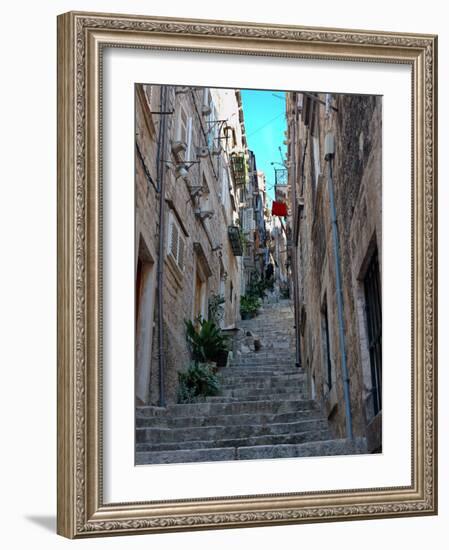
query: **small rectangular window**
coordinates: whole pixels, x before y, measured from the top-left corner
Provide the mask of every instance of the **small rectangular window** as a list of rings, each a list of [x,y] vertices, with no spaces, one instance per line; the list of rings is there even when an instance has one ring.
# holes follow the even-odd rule
[[[222,203],[225,207],[226,208],[228,203],[229,189],[229,180],[228,175],[227,168],[224,164],[221,171],[222,177],[221,194],[220,192],[221,197],[221,201]]]
[[[186,152],[186,160],[192,160],[192,117],[189,116],[187,120],[186,139],[186,143],[187,147]]]
[[[215,145],[218,143],[216,139],[217,137],[217,131],[218,127],[217,122],[217,116],[215,108],[213,104],[212,98],[211,97],[209,106],[210,110],[210,114],[208,115],[207,124],[207,135],[208,149],[213,150]]]
[[[323,337],[324,365],[325,369],[326,381],[328,388],[328,390],[331,390],[333,384],[332,375],[332,366],[330,350],[330,341],[329,324],[327,304],[327,298],[325,297],[323,306],[322,311],[322,323]]]
[[[177,122],[176,141],[184,142],[187,146],[188,140],[188,117],[185,108],[180,104],[179,106]]]
[[[313,137],[313,152],[314,162],[315,182],[315,187],[317,187],[318,183],[319,177],[321,174],[320,150],[320,148],[319,137]]]
[[[178,224],[176,218],[172,212],[170,212],[169,217],[168,242],[167,250],[167,254],[172,258],[180,270],[184,272],[185,262],[185,255],[186,243],[181,229]]]
[[[174,259],[177,260],[178,254],[178,253],[179,231],[175,223],[172,221],[170,229],[170,252]]]

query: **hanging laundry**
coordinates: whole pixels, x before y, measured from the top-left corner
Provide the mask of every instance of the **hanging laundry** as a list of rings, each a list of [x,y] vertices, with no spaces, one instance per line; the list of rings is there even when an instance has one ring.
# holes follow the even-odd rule
[[[287,208],[287,204],[283,202],[277,201],[273,201],[272,204],[272,215],[283,217],[285,217],[288,215]]]

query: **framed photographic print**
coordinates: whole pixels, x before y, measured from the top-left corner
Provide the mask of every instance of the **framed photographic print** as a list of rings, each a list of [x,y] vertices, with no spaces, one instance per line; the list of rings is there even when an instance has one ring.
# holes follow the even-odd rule
[[[70,12],[58,17],[58,533],[71,538],[109,535],[437,514],[436,362],[436,76],[437,36]]]

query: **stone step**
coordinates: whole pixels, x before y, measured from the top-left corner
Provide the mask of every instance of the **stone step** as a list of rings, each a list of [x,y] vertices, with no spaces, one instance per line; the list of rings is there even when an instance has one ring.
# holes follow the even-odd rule
[[[246,342],[242,342],[241,345],[237,342],[236,349],[241,352],[236,354],[238,356],[259,355],[264,353],[270,355],[275,355],[279,353],[284,354],[288,354],[288,352],[294,354],[295,347],[295,343],[293,340],[291,341],[280,342],[276,341],[269,341],[259,335],[255,338],[258,338],[260,342],[260,346],[256,352],[253,347],[249,349],[251,350],[245,352],[241,351],[241,346],[247,346]],[[253,345],[251,341],[251,345]]]
[[[294,330],[286,326],[278,326],[276,329],[267,327],[265,325],[260,327],[254,327],[246,329],[236,336],[236,341],[243,340],[247,337],[251,336],[255,337],[256,335],[262,342],[288,341],[295,342],[295,335]]]
[[[330,435],[328,430],[322,430],[318,431],[312,430],[295,433],[253,436],[247,437],[233,437],[221,439],[195,440],[154,443],[150,442],[138,443],[136,447],[136,452],[154,452],[165,451],[188,450],[218,447],[235,447],[277,445],[294,444],[298,444],[315,441],[328,440]]]
[[[241,401],[265,401],[270,398],[270,394],[264,393],[254,395],[230,396],[210,396],[205,398],[205,402],[220,403],[235,403]],[[281,393],[272,396],[273,399],[279,399],[281,398],[286,400],[303,399],[307,398],[305,390],[300,391]]]
[[[264,359],[269,358],[274,360],[279,357],[284,358],[295,357],[295,350],[290,345],[289,347],[271,348],[262,348],[258,351],[251,350],[245,353],[241,352],[235,354],[235,357],[243,358],[245,357],[262,358]]]
[[[232,363],[230,367],[237,370],[246,372],[249,374],[252,372],[257,372],[263,374],[267,376],[274,375],[277,373],[281,373],[294,370],[296,367],[297,369],[295,361],[281,362],[271,362],[269,363],[244,361],[246,362]]]
[[[236,343],[241,344],[245,344],[245,339],[250,337],[257,338],[260,342],[262,346],[272,346],[276,344],[283,346],[288,343],[290,345],[295,345],[295,334],[289,334],[284,331],[278,335],[270,333],[267,331],[246,331],[252,333],[249,335],[245,334],[240,338],[235,339]]]
[[[293,312],[293,305],[291,302],[290,304],[286,303],[270,303],[262,302],[259,307],[259,311],[268,312],[272,312],[273,314],[277,314],[285,312]]]
[[[264,351],[244,353],[236,354],[233,358],[231,362],[232,365],[239,363],[256,363],[265,364],[269,363],[274,364],[284,363],[296,358],[296,354],[290,349],[285,349],[287,350]]]
[[[280,319],[276,320],[260,319],[257,320],[247,321],[243,321],[239,323],[238,328],[242,331],[237,334],[238,337],[248,331],[253,332],[263,331],[269,333],[282,333],[283,330],[294,332],[294,319]]]
[[[238,324],[239,328],[248,326],[252,326],[266,322],[271,325],[275,325],[277,321],[286,322],[294,321],[294,316],[293,312],[286,311],[269,311],[259,310],[259,313],[255,318],[242,320]]]
[[[210,448],[191,450],[159,451],[160,452],[136,452],[136,465],[155,464],[166,464],[183,463],[200,462],[223,461],[236,460],[236,455],[235,448],[229,447],[227,448]]]
[[[301,373],[284,375],[276,374],[265,374],[265,373],[258,375],[242,373],[244,374],[224,375],[219,376],[220,386],[221,388],[225,388],[229,386],[246,387],[254,387],[258,386],[263,387],[276,387],[281,385],[285,385],[299,383],[304,383],[306,379],[306,375]]]
[[[136,416],[142,418],[148,418],[166,416],[174,417],[197,416],[211,416],[241,414],[256,414],[260,413],[275,414],[306,411],[318,411],[319,407],[314,400],[296,398],[291,400],[282,399],[276,400],[271,399],[263,401],[242,401],[226,403],[219,403],[207,402],[169,405],[165,408],[150,406],[142,406],[137,408]]]
[[[261,323],[253,324],[249,325],[239,326],[240,330],[236,335],[236,338],[241,338],[247,336],[247,332],[256,333],[259,335],[274,336],[294,336],[295,332],[294,326],[291,322],[286,323],[280,322],[275,323],[259,322]]]
[[[295,339],[294,335],[289,336],[284,333],[282,336],[274,336],[257,332],[258,333],[253,332],[251,338],[257,339],[260,343],[260,347],[258,352],[253,350],[249,353],[259,353],[263,351],[284,350],[289,348],[294,350],[295,343]],[[246,345],[245,340],[246,336],[240,340],[236,340],[237,345]]]
[[[136,464],[160,464],[240,460],[286,458],[321,456],[355,455],[367,452],[365,439],[359,438],[351,442],[345,439],[316,441],[297,444],[287,444],[260,446],[228,447],[205,448],[201,449],[152,452],[136,452]]]
[[[264,425],[220,426],[206,426],[186,428],[159,428],[155,427],[147,428],[136,428],[136,442],[156,444],[161,443],[179,443],[185,441],[206,440],[247,439],[258,436],[265,436],[284,435],[301,432],[310,431],[315,432],[327,429],[327,422],[323,420],[299,420],[299,421],[283,423],[276,423]]]
[[[295,362],[281,363],[270,363],[266,364],[262,363],[245,362],[237,364],[232,364],[230,367],[241,372],[245,374],[252,375],[257,374],[268,376],[266,377],[280,375],[286,372],[294,370],[296,368]]]
[[[297,367],[288,365],[288,368],[284,368],[277,366],[272,367],[260,365],[243,365],[241,366],[230,367],[225,369],[218,374],[219,377],[251,377],[261,379],[273,377],[282,378],[287,380],[289,376],[305,376],[305,374],[301,373]]]
[[[222,392],[226,390],[240,389],[255,390],[273,390],[274,392],[278,389],[287,389],[287,387],[298,389],[299,388],[306,385],[306,381],[304,377],[291,378],[288,380],[276,380],[276,376],[268,379],[264,378],[256,379],[241,377],[234,377],[220,382],[220,395],[224,395]]]
[[[279,307],[274,304],[264,304],[259,308],[259,312],[258,317],[265,315],[271,315],[275,316],[284,314],[294,316],[293,308],[288,306]]]
[[[283,381],[280,383],[275,381],[265,380],[266,381],[252,382],[241,382],[235,381],[220,385],[220,395],[226,396],[229,395],[242,395],[234,392],[247,391],[249,395],[255,392],[267,393],[268,397],[274,396],[280,393],[290,392],[294,389],[300,391],[304,385],[304,380],[292,380],[288,382],[288,387],[291,389],[285,388],[287,382]]]
[[[245,367],[241,366],[231,367],[225,367],[218,371],[218,375],[220,378],[233,377],[252,377],[258,379],[273,376],[271,377],[281,378],[288,380],[288,376],[305,376],[306,374],[304,369],[296,367],[281,368],[274,365],[272,366],[268,365],[264,365],[258,368],[256,367]]]
[[[233,361],[230,365],[230,367],[242,370],[261,370],[265,369],[264,373],[268,374],[272,373],[291,370],[297,368],[294,357],[293,359],[276,361],[267,361],[243,360]]]
[[[239,398],[243,400],[256,398],[261,400],[268,399],[279,399],[286,395],[290,395],[296,392],[296,394],[304,395],[305,389],[302,384],[293,384],[286,387],[283,385],[280,387],[272,387],[268,386],[264,387],[248,387],[244,386],[228,388],[222,388],[218,397],[222,397]]]
[[[252,350],[243,352],[239,350],[233,354],[233,361],[235,361],[243,358],[260,361],[268,361],[266,360],[274,361],[285,360],[293,357],[294,358],[296,354],[293,345],[288,347],[282,347],[278,348],[270,347],[264,347],[257,351]]]
[[[190,416],[170,417],[172,416],[154,416],[150,417],[140,416],[136,417],[136,426],[140,428],[145,427],[177,428],[225,425],[264,425],[272,423],[284,423],[293,422],[299,420],[320,420],[320,411],[313,409],[304,409],[299,411],[275,413],[252,413],[212,415]]]
[[[295,444],[260,446],[249,446],[237,449],[236,459],[243,460],[248,459],[289,458],[300,457],[350,455],[362,454],[367,452],[366,441],[364,438],[358,438],[352,442],[346,439],[318,441],[301,444]]]
[[[287,333],[284,330],[281,334],[277,335],[263,331],[259,331],[256,333],[250,333],[255,336],[256,336],[260,339],[261,345],[266,346],[270,345],[273,346],[277,344],[283,346],[287,343],[290,345],[295,342],[295,335]]]

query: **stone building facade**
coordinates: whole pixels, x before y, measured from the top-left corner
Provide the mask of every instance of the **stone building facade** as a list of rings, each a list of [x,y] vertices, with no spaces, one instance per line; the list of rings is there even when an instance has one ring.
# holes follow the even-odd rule
[[[281,291],[284,295],[289,284],[289,277],[287,245],[287,224],[283,218],[267,213],[267,243],[269,254],[268,260],[273,266],[273,273],[275,281],[276,292],[280,295]]]
[[[253,151],[249,150],[247,155],[248,173],[246,185],[241,188],[240,198],[242,229],[244,240],[244,252],[243,261],[244,265],[242,287],[243,294],[253,279],[259,279],[263,277],[267,257],[266,250],[265,193],[265,180],[263,172],[257,171],[256,158]]]
[[[295,303],[297,342],[300,349],[299,360],[308,373],[311,397],[319,400],[329,419],[335,437],[346,437],[351,430],[354,436],[366,437],[369,451],[381,451],[382,417],[381,281],[382,265],[381,110],[381,97],[320,94],[291,92],[287,94],[288,150],[289,257],[291,264],[291,285]]]
[[[244,122],[238,95],[235,90],[165,86],[137,85],[135,94],[136,128],[135,260],[136,264],[136,404],[163,405],[175,402],[178,384],[178,373],[189,365],[190,360],[185,337],[185,320],[208,317],[209,302],[215,295],[224,298],[222,328],[232,327],[239,318],[239,305],[243,267],[239,240],[234,237],[240,235],[239,186],[234,159],[248,156],[244,136]]]

